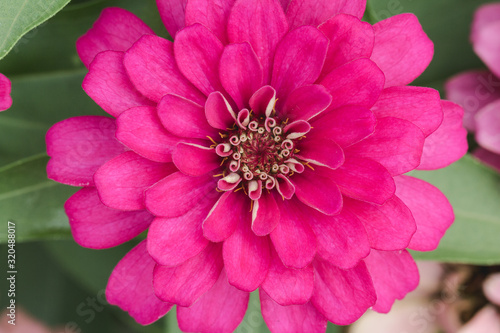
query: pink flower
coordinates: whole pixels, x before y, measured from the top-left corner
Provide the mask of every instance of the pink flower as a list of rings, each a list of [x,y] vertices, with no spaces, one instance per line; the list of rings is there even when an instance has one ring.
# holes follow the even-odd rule
[[[11,90],[11,83],[9,79],[7,77],[0,73],[0,111],[3,111],[9,109],[12,104],[12,100],[10,96]]]
[[[464,124],[468,130],[475,133],[475,137],[480,147],[474,151],[474,156],[489,165],[500,171],[500,48],[500,2],[481,6],[475,13],[470,36],[475,53],[480,57],[490,70],[474,70],[459,74],[448,80],[445,86],[447,97],[451,100],[463,106],[465,111]]]
[[[327,320],[343,325],[352,323],[370,307],[383,313],[418,284],[418,271],[406,248],[423,251],[434,250],[454,218],[452,208],[442,193],[433,186],[403,173],[416,169],[443,168],[461,157],[467,149],[460,106],[440,100],[437,90],[406,86],[425,69],[433,56],[433,46],[413,14],[398,15],[372,26],[361,21],[366,1],[295,0],[281,4],[277,0],[191,1],[157,1],[161,15],[174,43],[158,37],[132,13],[116,8],[106,9],[96,23],[76,44],[81,59],[90,68],[82,87],[112,118],[92,116],[68,119],[55,125],[47,135],[50,179],[83,188],[67,201],[66,208],[75,240],[84,247],[104,248],[121,244],[148,229],[148,238],[126,255],[113,271],[107,287],[107,299],[130,313],[139,323],[147,324],[159,318],[176,303],[180,329],[191,332],[227,332],[235,329],[245,314],[250,292],[259,288],[263,316],[272,332],[325,332]]]

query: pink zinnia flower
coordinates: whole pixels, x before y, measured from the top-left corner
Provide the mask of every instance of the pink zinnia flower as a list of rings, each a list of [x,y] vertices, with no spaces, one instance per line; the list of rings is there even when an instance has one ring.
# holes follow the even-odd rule
[[[433,54],[433,46],[413,14],[398,15],[372,26],[361,21],[366,1],[295,0],[291,2],[272,0],[186,1],[164,0],[157,2],[161,15],[174,43],[157,36],[133,14],[118,8],[106,9],[96,23],[76,44],[81,59],[90,68],[82,87],[112,118],[93,116],[73,118],[57,123],[47,134],[50,179],[83,188],[68,200],[66,208],[75,240],[84,247],[103,248],[119,245],[149,228],[147,239],[131,250],[115,268],[107,286],[107,299],[130,313],[142,325],[155,321],[176,304],[180,329],[192,332],[226,332],[234,330],[244,317],[250,292],[259,289],[263,316],[272,332],[325,332],[327,320],[343,325],[352,323],[370,307],[383,313],[418,284],[418,271],[406,248],[423,251],[434,250],[454,218],[450,204],[438,189],[422,180],[402,175],[414,169],[441,169],[461,157],[467,149],[460,106],[440,100],[437,90],[406,86],[428,66]]]
[[[500,171],[500,39],[500,2],[481,6],[475,13],[472,25],[470,38],[475,52],[487,66],[489,70],[474,70],[461,73],[447,81],[445,86],[447,97],[451,100],[463,106],[465,111],[464,124],[469,131],[474,132],[476,140],[480,147],[476,149],[473,153],[478,159]]]
[[[0,73],[0,111],[2,111],[6,110],[11,107],[12,103],[12,100],[10,96],[11,90],[11,83],[9,79],[4,75]]]

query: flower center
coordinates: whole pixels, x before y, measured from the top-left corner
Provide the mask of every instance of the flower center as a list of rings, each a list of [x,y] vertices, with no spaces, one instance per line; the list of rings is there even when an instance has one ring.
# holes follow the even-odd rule
[[[248,194],[251,199],[256,200],[260,197],[263,186],[268,190],[276,188],[285,196],[280,189],[280,184],[287,183],[287,187],[292,186],[287,179],[295,172],[300,172],[304,170],[303,164],[294,158],[294,153],[299,152],[296,148],[296,142],[305,134],[292,131],[298,127],[305,127],[301,124],[288,124],[288,119],[284,121],[271,115],[258,117],[253,116],[248,110],[244,109],[238,113],[235,126],[226,133],[221,135],[225,141],[216,145],[216,153],[223,158],[226,169],[218,183],[219,189],[224,191],[233,190],[243,181],[242,187]]]

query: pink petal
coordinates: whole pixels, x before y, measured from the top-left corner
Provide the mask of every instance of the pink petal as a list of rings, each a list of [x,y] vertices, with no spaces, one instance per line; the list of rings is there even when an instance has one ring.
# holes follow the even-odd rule
[[[300,151],[294,155],[302,160],[303,160],[316,165],[327,167],[332,169],[336,169],[344,163],[344,154],[342,148],[333,141],[328,139],[313,139],[302,140],[297,146]]]
[[[411,211],[417,226],[417,230],[413,236],[409,246],[410,249],[420,251],[430,251],[438,247],[439,242],[448,228],[454,222],[454,216],[453,209],[446,197],[442,194],[440,190],[425,181],[416,178],[405,176],[395,177],[397,189],[396,194]]]
[[[174,44],[175,57],[180,70],[187,79],[203,93],[207,96],[214,91],[223,91],[219,78],[218,69],[221,56],[223,49],[223,45],[217,37],[205,27],[200,24],[195,24],[185,28],[177,34]]]
[[[463,126],[463,117],[464,111],[460,106],[448,101],[442,101],[444,116],[443,121],[439,128],[425,139],[421,161],[418,169],[425,170],[431,170],[445,167],[456,161],[465,155],[468,149],[467,136],[467,132]],[[499,125],[497,129],[500,130],[500,117],[498,117]],[[498,152],[500,152],[500,139],[499,141]],[[477,135],[480,135],[481,131],[477,131]],[[487,126],[491,126],[489,122]]]
[[[233,127],[236,121],[236,116],[231,106],[224,96],[219,92],[214,92],[209,95],[205,105],[205,112],[206,118],[208,122],[212,127],[217,129],[226,130]]]
[[[139,323],[143,325],[147,325],[157,320],[167,313],[172,308],[173,304],[161,302],[154,294],[152,281],[155,263],[146,250],[146,241],[143,241],[130,251],[117,265],[114,269],[109,279],[106,289],[106,298],[110,304],[118,305],[121,308],[126,311]]]
[[[490,71],[482,70],[462,72],[448,80],[445,84],[446,98],[455,103],[461,105],[464,109],[464,118],[463,120],[465,128],[471,131],[475,131],[476,126],[474,116],[481,108],[494,101],[500,99],[500,84],[499,79],[494,76]]]
[[[378,100],[371,109],[377,118],[388,117],[393,117],[407,120],[418,126],[427,137],[439,127],[443,120],[443,114],[439,92],[433,89],[421,87],[404,86],[392,87],[384,89]]]
[[[158,298],[166,302],[176,303],[179,306],[189,307],[201,297],[206,292],[211,289],[218,279],[223,268],[223,264],[220,244],[210,243],[204,250],[194,257],[175,267],[169,267],[156,265],[153,275],[153,284],[155,293]]]
[[[151,255],[160,265],[169,266],[176,266],[195,256],[203,250],[209,243],[207,239],[203,236],[202,223],[217,199],[208,198],[200,201],[183,215],[172,218],[156,218],[150,226],[148,234],[148,250]]]
[[[493,273],[489,275],[483,283],[483,290],[484,294],[488,300],[492,303],[496,305],[500,305],[500,273]]]
[[[370,250],[367,234],[362,224],[355,215],[347,211],[343,210],[340,214],[333,216],[328,216],[321,214],[314,213],[309,214],[314,217],[310,219],[309,224],[316,236],[318,255],[337,267],[344,269],[350,269],[357,265],[361,259],[365,258],[369,254]]]
[[[480,146],[494,153],[500,154],[500,100],[489,104],[480,110],[476,116],[476,139]],[[450,113],[450,123],[448,126],[456,131],[459,130],[460,138],[463,136],[463,131],[457,123],[461,115],[459,107],[449,102],[447,105]],[[463,140],[459,143],[463,146]],[[444,107],[447,104],[443,104]]]
[[[335,170],[329,172],[331,178],[337,185],[343,194],[352,198],[381,205],[392,197],[395,192],[395,186],[394,181],[390,173],[380,164],[370,159],[364,158],[347,158],[342,166]]]
[[[481,332],[496,333],[500,333],[500,316],[497,309],[490,305],[486,305],[477,312],[471,320],[470,320],[457,331],[457,333],[472,333]]]
[[[94,181],[101,200],[105,205],[111,208],[123,210],[136,210],[145,209],[144,200],[144,191],[152,185],[177,170],[172,163],[160,163],[151,161],[140,156],[130,151],[119,155],[106,163],[97,170],[94,176]]]
[[[93,175],[98,168],[107,161],[123,152],[125,148],[114,138],[115,128],[115,123],[114,119],[98,116],[82,116],[67,119],[56,124],[50,128],[46,135],[47,149],[47,153],[51,158],[47,166],[47,173],[49,178],[61,183],[76,186],[93,186]]]
[[[238,212],[245,217],[238,220],[239,224],[234,233],[228,239],[224,241],[223,250],[224,265],[227,275],[230,284],[241,290],[251,292],[258,288],[265,278],[267,274],[270,262],[270,246],[268,236],[260,237],[255,235],[250,228],[250,214],[247,209],[247,212]]]
[[[185,8],[186,14],[185,13],[186,26],[188,26],[196,23],[200,23],[212,31],[222,43],[227,44],[228,40],[226,28],[229,14],[235,0],[189,0]]]
[[[360,0],[316,0],[312,1],[300,0],[292,0],[289,5],[286,13],[291,29],[304,25],[310,25],[317,26],[326,21],[335,15],[340,13],[349,14],[361,19],[364,13],[366,5],[366,1]]]
[[[124,64],[131,81],[142,94],[155,102],[159,102],[164,95],[169,94],[175,94],[184,97],[202,105],[204,104],[205,98],[202,93],[198,90],[182,75],[177,66],[174,56],[174,52],[173,43],[160,37],[149,35],[145,35],[126,52],[124,59]]]
[[[247,220],[246,215],[248,215],[248,206],[245,201],[248,200],[242,195],[236,192],[228,191],[221,195],[219,199],[212,208],[203,222],[203,232],[206,239],[215,242],[220,242],[225,240],[232,235],[240,223],[240,220]]]
[[[250,98],[263,84],[263,76],[262,67],[257,56],[251,46],[247,43],[231,44],[225,47],[220,60],[219,70],[220,80],[224,88],[234,100],[239,109],[248,107]]]
[[[425,138],[423,132],[415,125],[408,121],[402,119],[389,117],[379,119],[374,133],[366,139],[352,146],[345,150],[346,156],[370,158],[381,164],[393,175],[398,175],[415,169],[420,163]]]
[[[473,153],[472,155],[480,161],[488,166],[493,168],[499,172],[500,172],[500,155],[498,154],[493,153],[485,149],[479,148],[477,148]]]
[[[370,273],[377,296],[377,300],[372,309],[378,312],[388,313],[396,299],[403,299],[408,293],[416,288],[419,282],[419,274],[417,266],[411,256],[406,250],[400,251],[382,251],[372,250],[369,256],[364,260]]]
[[[258,236],[263,236],[267,235],[273,231],[276,227],[279,222],[280,218],[280,212],[273,195],[267,192],[268,191],[263,191],[261,197],[257,200],[254,201],[252,213],[252,222],[251,227],[253,232]]]
[[[491,3],[489,4],[485,4],[479,7],[474,13],[474,18],[472,23],[471,32],[471,37],[470,35],[472,41],[476,40],[482,29],[486,27],[490,24],[500,21],[500,5],[497,3]]]
[[[206,293],[194,304],[190,308],[180,307],[177,308],[177,317],[180,329],[186,332],[217,333],[230,333],[237,327],[244,317],[247,308],[249,297],[249,293],[240,290],[230,285],[227,281],[226,275],[223,269],[218,280],[212,288]]]
[[[329,138],[335,142],[343,148],[347,147],[364,139],[374,132],[376,123],[376,119],[372,112],[367,108],[355,106],[347,106],[325,112],[311,122],[312,129],[308,136],[309,139],[316,138]]]
[[[185,27],[185,16],[186,6],[187,0],[156,0],[156,1],[161,18],[164,24],[172,39],[176,36],[177,31]]]
[[[371,248],[379,250],[390,251],[394,251],[407,248],[409,243],[417,228],[412,214],[410,210],[397,196],[394,196],[382,205],[373,204],[346,198],[344,200],[344,207],[356,215],[363,224],[366,231]]]
[[[65,211],[68,216],[71,229],[74,238],[77,243],[84,247],[96,249],[102,249],[117,246],[134,238],[147,229],[154,217],[144,210],[131,212],[122,211],[109,208],[103,205],[98,196],[96,188],[83,188],[77,192],[66,201],[65,206]]]
[[[11,83],[9,79],[4,75],[0,73],[0,111],[3,111],[9,108],[12,104],[12,100],[10,96],[11,90]]]
[[[498,53],[500,50],[500,39],[498,33],[500,26],[500,21],[496,21],[491,23],[490,23],[478,30],[472,37],[472,42],[475,53],[477,54],[486,65],[497,77],[500,76],[500,66],[498,65],[500,60]]]
[[[308,120],[316,116],[328,108],[333,99],[323,86],[319,85],[305,85],[297,88],[290,93],[280,113],[284,117],[289,117],[292,121],[299,120]]]
[[[318,78],[325,60],[328,43],[328,39],[316,28],[309,26],[304,26],[292,31],[286,35],[278,45],[275,52],[271,84],[276,90],[277,94],[277,98],[282,98],[284,103],[290,92],[299,87],[314,83]]]
[[[179,137],[207,139],[207,136],[215,136],[217,133],[208,123],[205,116],[203,107],[200,105],[182,97],[175,95],[168,94],[163,97],[158,105],[158,115],[164,127],[171,133]]]
[[[321,166],[315,166],[313,171],[307,168],[303,173],[293,175],[293,183],[295,186],[295,194],[300,201],[324,214],[331,215],[338,213],[342,207],[342,199],[340,190],[333,180],[327,177]]]
[[[314,265],[315,269],[315,286],[313,296],[311,301],[318,311],[324,315],[331,322],[338,325],[347,325],[352,323],[356,320],[371,306],[375,304],[376,300],[376,294],[368,271],[364,262],[360,262],[356,267],[348,270],[343,270],[325,261],[316,260]]]
[[[384,75],[374,62],[365,58],[354,60],[331,71],[320,83],[326,88],[333,98],[330,108],[332,109],[348,105],[354,105],[369,108],[376,102],[384,86]]]
[[[375,42],[371,59],[383,70],[385,77],[385,87],[404,85],[409,84],[425,70],[431,61],[434,53],[434,47],[432,42],[423,30],[417,18],[414,14],[406,13],[394,16],[379,22],[373,26],[375,34]]]
[[[166,131],[157,115],[156,108],[152,107],[135,107],[124,112],[117,118],[116,123],[117,127],[116,134],[117,139],[126,146],[138,154],[148,159],[159,162],[172,162],[172,151],[181,138],[177,137]]]
[[[269,116],[272,112],[275,107],[276,101],[276,92],[274,88],[270,86],[266,85],[261,88],[256,92],[252,96],[249,101],[249,104],[252,111],[256,116]]]
[[[371,56],[374,44],[374,33],[371,24],[361,21],[356,17],[344,14],[338,14],[319,26],[318,29],[325,34],[330,41],[324,67],[320,76],[321,80],[334,69],[349,62],[358,58],[368,58]]]
[[[173,154],[173,161],[176,167],[182,172],[187,175],[196,177],[201,176],[219,167],[220,165],[220,159],[213,148],[207,148],[199,145],[184,143],[179,143],[176,148]]]
[[[216,190],[216,179],[209,174],[198,177],[187,176],[180,172],[176,172],[157,183],[146,191],[146,196],[145,203],[149,211],[157,216],[172,217],[181,216],[197,205],[201,201],[206,198],[212,200],[220,195]]]
[[[279,201],[277,201],[280,211],[280,221],[278,225],[270,234],[273,245],[284,265],[291,268],[296,268],[300,269],[306,267],[313,259],[316,252],[316,240],[313,232],[307,222],[307,218],[302,211],[302,205],[296,199]]]
[[[110,51],[106,51],[98,54],[90,65],[89,71],[84,80],[82,86],[86,93],[101,107],[112,116],[117,117],[124,111],[133,107],[145,105],[152,105],[152,102],[140,94],[135,88],[128,78],[123,62],[124,55],[122,52]]]
[[[323,333],[326,331],[327,323],[327,319],[317,311],[315,307],[310,303],[302,305],[298,305],[282,306],[275,302],[266,292],[261,289],[259,292],[263,317],[270,330],[274,333],[297,333],[301,332],[316,333]]]
[[[264,83],[269,83],[274,53],[277,45],[283,37],[288,32],[288,25],[280,3],[276,0],[241,0],[236,2],[231,11],[228,21],[227,30],[230,43],[237,43],[248,42],[256,53],[263,69]]]
[[[275,251],[272,251],[272,255],[268,273],[264,281],[261,286],[261,292],[265,291],[267,295],[273,299],[273,301],[283,306],[302,304],[307,303],[312,296],[314,281],[314,273],[312,265],[309,265],[302,269],[295,269],[284,266],[281,260]]]
[[[77,51],[83,63],[88,67],[96,55],[101,52],[109,50],[118,51],[126,51],[142,36],[146,34],[154,34],[154,32],[140,19],[132,13],[126,10],[119,8],[105,8],[98,19],[90,30],[86,34],[79,38],[76,44]]]

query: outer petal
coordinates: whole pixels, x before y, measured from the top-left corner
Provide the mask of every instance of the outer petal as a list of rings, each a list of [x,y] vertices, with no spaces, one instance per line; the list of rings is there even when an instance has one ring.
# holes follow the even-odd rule
[[[342,13],[353,15],[361,19],[364,13],[366,5],[366,1],[360,0],[337,0],[333,1],[329,0],[315,0],[311,1],[303,0],[292,0],[289,5],[286,13],[291,29],[303,25],[310,25],[317,26],[326,21],[333,16],[337,14]]]
[[[150,105],[153,103],[138,92],[130,81],[123,64],[123,59],[124,55],[122,52],[110,51],[105,51],[97,55],[91,64],[88,73],[83,81],[82,86],[86,93],[101,107],[112,116],[117,117],[124,111],[133,107],[145,105]]]
[[[476,117],[476,139],[481,147],[495,153],[500,154],[500,101],[494,101],[479,111]],[[450,122],[448,126],[455,129],[461,129],[459,125],[457,127],[457,121],[459,121],[461,114],[461,108],[451,103],[448,103]],[[456,134],[464,134],[462,130]]]
[[[189,307],[214,285],[218,279],[223,268],[223,264],[220,244],[210,243],[207,247],[196,256],[190,259],[178,266],[170,267],[155,265],[153,284],[157,297],[166,302],[176,303],[179,306],[184,306]]]
[[[3,111],[9,108],[12,104],[12,100],[10,96],[11,90],[11,83],[9,79],[7,77],[0,73],[0,111]]]
[[[331,71],[320,83],[327,88],[333,99],[330,107],[331,109],[349,105],[354,105],[369,108],[376,102],[381,92],[384,85],[384,75],[374,62],[366,58],[362,58],[343,65]]]
[[[371,59],[381,68],[385,75],[385,87],[409,84],[416,78],[426,69],[433,57],[434,49],[432,41],[427,37],[415,15],[407,13],[394,16],[377,23],[373,26],[375,34],[375,43]]]
[[[94,181],[101,200],[106,206],[116,209],[125,210],[136,210],[145,209],[144,200],[144,191],[153,184],[169,175],[177,170],[172,163],[160,163],[151,161],[140,156],[130,151],[128,151],[114,158],[106,163],[97,170],[94,176]]]
[[[199,145],[183,143],[179,143],[174,151],[173,158],[174,163],[180,171],[187,175],[196,177],[204,175],[220,166],[220,159],[213,148],[207,148]]]
[[[312,260],[316,252],[316,240],[313,232],[306,221],[307,217],[303,215],[302,206],[296,199],[280,201],[282,199],[277,199],[280,211],[280,222],[276,228],[271,232],[270,237],[277,252],[284,265],[288,267],[301,269],[307,266]]]
[[[420,163],[424,142],[424,134],[419,128],[408,121],[391,117],[386,117],[378,120],[374,134],[362,141],[352,146],[345,150],[346,157],[363,157],[373,159],[381,164],[393,175],[401,174],[415,169]]]
[[[205,198],[213,199],[219,196],[219,193],[215,191],[216,185],[216,180],[209,174],[198,177],[194,177],[183,175],[180,171],[169,176],[156,184],[146,191],[146,206],[155,216],[175,217],[186,213],[194,206]]]
[[[240,220],[247,220],[245,215],[248,215],[248,208],[244,201],[248,200],[236,192],[228,191],[222,194],[217,202],[212,208],[203,222],[203,228],[204,236],[209,240],[215,242],[220,242],[225,240],[232,235],[240,223]]]
[[[315,287],[313,296],[311,301],[318,311],[322,313],[328,320],[337,325],[346,325],[350,324],[356,320],[371,306],[375,304],[376,300],[376,295],[374,287],[368,271],[364,262],[360,262],[357,266],[349,270],[342,270],[327,262],[316,260],[314,265],[315,269]]]
[[[136,107],[123,112],[116,120],[117,127],[116,134],[116,138],[126,146],[138,154],[148,159],[159,162],[172,162],[172,151],[181,138],[177,137],[166,131],[157,115],[156,108],[152,107]],[[187,141],[185,138],[183,141]]]
[[[159,102],[164,95],[169,94],[175,94],[184,97],[202,105],[204,104],[205,98],[202,93],[198,90],[182,75],[177,66],[173,50],[173,43],[157,36],[148,35],[143,37],[127,51],[124,60],[124,64],[131,81],[142,94],[155,102]]]
[[[261,286],[261,292],[264,291],[277,303],[284,306],[307,303],[312,295],[314,283],[314,273],[312,265],[309,265],[302,269],[294,269],[285,267],[275,251],[272,251],[272,256],[269,270],[265,279]]]
[[[388,117],[393,117],[407,120],[418,126],[423,132],[426,137],[436,130],[441,124],[443,120],[443,114],[439,92],[433,89],[421,87],[404,86],[398,87],[391,87],[384,90],[375,104],[371,109],[377,118]]]
[[[419,275],[417,266],[411,256],[406,250],[400,251],[382,251],[372,250],[369,256],[364,260],[372,278],[377,295],[377,300],[372,309],[378,312],[387,313],[391,309],[392,305],[396,299],[403,299],[407,293],[415,289],[419,282]]]
[[[79,38],[76,44],[77,51],[83,63],[88,67],[96,55],[101,52],[109,50],[120,51],[125,51],[131,47],[142,35],[155,33],[139,18],[130,12],[120,8],[105,8],[98,19],[90,30],[86,34]]]
[[[478,71],[470,71],[461,73],[448,80],[445,84],[446,98],[464,108],[464,126],[471,131],[475,131],[476,126],[474,116],[481,108],[494,101],[500,99],[500,81],[489,71],[484,70]]]
[[[147,229],[154,217],[144,210],[140,211],[128,212],[112,209],[105,206],[101,203],[95,188],[83,188],[70,197],[65,204],[65,211],[68,216],[71,229],[75,241],[81,246],[96,249],[101,249],[116,246],[132,239]]]
[[[170,310],[173,304],[163,302],[158,299],[153,292],[152,279],[155,262],[148,254],[146,250],[146,241],[143,241],[133,249],[118,263],[110,277],[106,289],[106,297],[109,303],[117,305],[127,312],[139,323],[143,325],[149,324],[157,320]]]
[[[248,42],[256,53],[263,68],[264,78],[264,83],[269,83],[272,66],[272,62],[276,46],[288,30],[288,25],[280,3],[276,0],[238,0],[234,5],[229,16],[227,28],[230,43],[237,43]]]
[[[216,201],[213,199],[200,200],[198,204],[183,215],[173,218],[156,218],[150,226],[148,234],[148,250],[151,255],[160,265],[169,266],[176,266],[195,256],[203,250],[209,243],[207,239],[203,237],[202,222]]]
[[[230,11],[234,3],[234,0],[191,0],[187,2],[185,18],[187,26],[197,23],[200,23],[208,28],[216,35],[219,40],[225,44],[227,44],[228,40],[226,26],[227,28],[227,22]]]
[[[366,231],[371,248],[379,250],[390,251],[394,251],[407,248],[413,235],[417,229],[415,221],[410,210],[397,196],[394,196],[382,205],[378,205],[345,198],[344,201],[344,207],[356,215],[363,224]]]
[[[156,1],[161,18],[167,30],[172,38],[174,38],[178,30],[184,28],[185,24],[185,12],[187,0],[156,0]]]
[[[228,239],[224,241],[223,250],[224,265],[227,275],[229,283],[241,290],[246,291],[253,291],[258,288],[265,278],[267,274],[270,262],[270,254],[269,237],[264,237],[256,236],[250,228],[250,215],[247,210],[246,212],[238,212],[245,217],[240,219],[239,224],[234,232]]]
[[[263,317],[270,330],[274,333],[299,333],[303,332],[314,333],[323,333],[326,331],[327,323],[327,319],[317,311],[315,307],[310,303],[302,305],[298,305],[282,306],[275,302],[266,292],[261,289],[259,292]]]
[[[318,78],[325,60],[328,44],[328,40],[318,29],[309,26],[305,26],[292,31],[285,36],[282,41],[278,44],[274,58],[274,62],[272,76],[272,86],[276,89],[277,99],[282,98],[284,103],[290,92],[299,87],[314,83]]]
[[[220,60],[219,70],[220,80],[223,86],[235,102],[239,109],[242,109],[249,106],[249,101],[251,97],[263,84],[263,70],[258,58],[251,46],[247,43],[232,44],[225,47]]]
[[[397,189],[396,194],[405,204],[411,210],[417,226],[417,230],[412,239],[409,245],[409,249],[420,251],[430,251],[436,249],[445,232],[454,220],[454,215],[452,207],[446,197],[434,186],[422,180],[416,178],[405,176],[395,177]]]
[[[75,186],[93,186],[93,174],[102,164],[121,153],[124,152],[124,147],[114,138],[115,128],[115,123],[114,119],[98,116],[83,116],[67,119],[58,123],[51,127],[46,136],[47,148],[47,153],[51,158],[47,166],[47,173],[49,178],[62,183]]]
[[[221,56],[223,49],[223,45],[213,33],[205,27],[200,24],[195,24],[180,31],[176,37],[174,44],[175,57],[180,70],[187,79],[203,93],[207,96],[214,91],[224,91],[219,80],[218,69]]]
[[[336,216],[328,216],[314,212],[310,213],[314,218],[309,220],[309,225],[316,235],[317,247],[317,254],[332,264],[342,269],[350,269],[357,265],[361,259],[366,257],[370,251],[370,246],[368,240],[367,234],[362,224],[354,214],[344,210]]]
[[[463,126],[463,110],[460,106],[448,101],[442,101],[444,118],[440,127],[425,139],[421,161],[418,169],[425,170],[431,170],[445,167],[456,161],[465,155],[468,149],[467,136],[467,132]],[[500,130],[500,117],[497,117],[498,121],[498,125],[497,130]],[[499,143],[497,151],[500,152],[500,138]],[[482,131],[478,131],[479,136]],[[494,134],[499,135],[498,132]],[[480,140],[477,141],[481,144]]]
[[[188,308],[182,307],[178,307],[177,312],[177,316],[180,329],[187,332],[216,333],[230,333],[237,327],[243,318],[247,308],[249,297],[249,293],[240,290],[230,285],[227,281],[226,273],[223,270],[218,280],[213,287],[198,300],[195,304]]]
[[[213,136],[218,134],[208,123],[205,116],[203,107],[200,105],[182,97],[175,95],[167,94],[161,99],[157,109],[159,117],[164,127],[171,133],[177,136],[187,138],[192,138],[207,139],[207,136]]]
[[[382,204],[391,198],[395,191],[395,186],[394,181],[390,173],[380,164],[372,160],[365,158],[349,158],[345,160],[344,164],[337,169],[329,172],[330,177],[337,185],[344,195],[353,198],[364,201],[378,204]]]
[[[366,22],[362,22],[356,17],[344,14],[338,14],[319,26],[319,30],[325,34],[330,41],[324,67],[320,76],[320,79],[324,78],[329,72],[338,67],[358,58],[369,58],[372,53],[374,42],[374,33],[371,24]]]
[[[326,110],[332,101],[332,97],[322,85],[307,85],[306,86],[302,86],[292,91],[288,97],[283,107],[281,114],[285,117],[289,117],[292,121],[301,120],[308,120],[316,116],[325,110]]]

